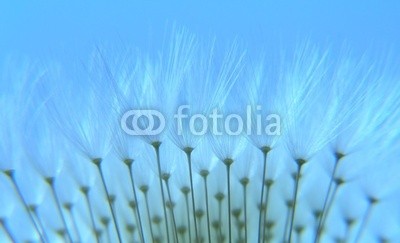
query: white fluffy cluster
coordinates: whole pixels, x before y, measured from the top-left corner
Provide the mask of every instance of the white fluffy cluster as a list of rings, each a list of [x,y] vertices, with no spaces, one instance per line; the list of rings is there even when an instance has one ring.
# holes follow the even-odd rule
[[[373,55],[358,56],[345,51],[339,53],[333,49],[321,48],[308,43],[285,49],[267,48],[259,53],[250,53],[237,43],[222,46],[208,40],[201,40],[184,31],[176,31],[160,51],[151,50],[147,53],[127,48],[96,48],[89,61],[76,60],[76,67],[65,67],[54,62],[40,63],[6,60],[0,75],[0,169],[4,172],[0,176],[0,242],[170,242],[237,242],[393,242],[400,241],[400,185],[396,175],[400,168],[400,77],[391,60],[378,59]],[[196,114],[210,114],[215,108],[225,116],[235,114],[247,121],[246,110],[249,106],[253,112],[248,127],[257,130],[257,115],[277,114],[280,119],[279,134],[272,135],[248,133],[233,136],[208,132],[200,137],[190,132],[190,117]],[[121,116],[130,109],[158,111],[166,117],[166,127],[162,133],[154,135],[130,136],[121,129]],[[175,115],[180,105],[187,105],[186,118],[179,125]],[[176,133],[178,125],[183,129],[183,133]]]

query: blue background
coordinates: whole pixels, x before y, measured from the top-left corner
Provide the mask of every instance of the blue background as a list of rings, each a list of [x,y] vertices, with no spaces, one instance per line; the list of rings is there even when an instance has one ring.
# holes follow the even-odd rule
[[[300,38],[307,38],[320,44],[341,45],[346,42],[353,50],[363,52],[379,46],[380,51],[384,47],[397,52],[399,48],[400,5],[399,1],[291,1],[211,1],[202,3],[190,1],[43,1],[0,1],[0,55],[19,54],[42,58],[53,55],[67,57],[66,53],[83,54],[91,50],[94,45],[100,43],[117,43],[149,48],[160,43],[168,30],[174,24],[185,27],[190,31],[201,36],[215,35],[219,40],[237,38],[247,44],[250,49],[256,49],[266,43],[293,43]]]

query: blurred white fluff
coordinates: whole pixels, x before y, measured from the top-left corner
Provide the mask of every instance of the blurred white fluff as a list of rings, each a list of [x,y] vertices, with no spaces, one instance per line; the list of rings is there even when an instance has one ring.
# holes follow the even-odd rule
[[[47,105],[49,115],[54,121],[58,130],[64,134],[78,150],[89,159],[101,158],[107,155],[111,148],[112,131],[111,124],[114,112],[112,106],[113,90],[109,88],[112,78],[108,72],[106,64],[95,55],[93,64],[89,66],[87,72],[77,68],[75,74],[68,77],[63,77],[61,71],[57,71],[51,78],[47,78],[46,86],[52,87],[51,91],[51,98]],[[65,80],[58,84],[57,79]]]

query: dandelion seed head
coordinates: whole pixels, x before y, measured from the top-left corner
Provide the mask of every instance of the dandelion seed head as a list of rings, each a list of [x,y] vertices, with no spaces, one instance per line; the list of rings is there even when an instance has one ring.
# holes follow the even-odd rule
[[[211,241],[294,241],[339,242],[356,240],[369,241],[388,239],[396,241],[399,237],[395,228],[399,188],[396,178],[398,151],[399,86],[396,82],[398,74],[391,61],[383,61],[367,54],[358,55],[345,48],[326,47],[310,40],[300,42],[294,48],[284,47],[277,50],[259,49],[256,57],[237,39],[221,45],[214,39],[205,39],[182,28],[175,27],[164,38],[160,47],[153,46],[146,51],[130,46],[97,45],[88,57],[71,69],[61,62],[51,61],[47,66],[22,61],[23,72],[10,65],[0,83],[0,167],[2,171],[0,187],[5,195],[0,199],[1,241],[8,228],[17,241],[109,241],[152,241],[156,242],[173,241]],[[132,136],[121,128],[121,117],[128,111],[142,109],[158,110],[166,119],[166,128],[156,135]],[[253,133],[228,134],[225,124],[210,124],[206,134],[198,136],[191,131],[190,117],[200,113],[206,117],[215,110],[224,116],[235,115],[251,120],[249,126]],[[278,115],[282,126],[277,135],[256,134],[258,117],[269,113]],[[183,111],[182,134],[177,134],[178,122],[174,117],[182,104],[188,106]],[[139,119],[138,125],[145,127],[149,121]],[[5,79],[16,80],[13,85],[7,85]],[[221,130],[222,134],[213,134],[213,129]],[[162,121],[155,121],[156,128]],[[248,106],[251,114],[247,117]]]

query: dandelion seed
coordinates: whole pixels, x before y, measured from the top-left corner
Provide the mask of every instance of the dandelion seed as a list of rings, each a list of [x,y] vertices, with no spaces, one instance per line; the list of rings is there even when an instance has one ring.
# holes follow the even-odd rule
[[[259,49],[256,56],[234,41],[221,48],[216,39],[207,40],[184,29],[174,27],[171,34],[167,34],[161,48],[153,47],[145,51],[130,47],[98,46],[78,68],[71,68],[55,61],[42,66],[28,62],[8,63],[0,78],[0,158],[1,180],[0,241],[87,242],[117,241],[148,242],[300,242],[399,241],[396,230],[399,187],[394,174],[398,169],[400,94],[395,60],[376,57],[367,53],[360,56],[349,49],[324,48],[321,44],[303,41],[293,47]],[[265,113],[276,114],[281,125],[272,135],[264,134],[267,128],[261,127]],[[129,117],[124,121],[125,113],[143,110],[156,111],[160,117]],[[160,133],[130,134],[131,129],[156,128],[165,125]],[[226,119],[215,123],[211,116],[215,110]]]

